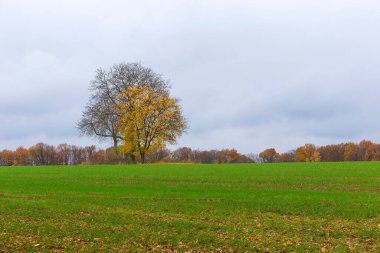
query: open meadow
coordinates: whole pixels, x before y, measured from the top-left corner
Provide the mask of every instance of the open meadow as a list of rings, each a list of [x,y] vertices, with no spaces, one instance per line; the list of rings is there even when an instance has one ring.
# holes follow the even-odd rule
[[[354,162],[348,163],[231,164],[227,165],[130,165],[18,167],[0,167],[0,252],[166,252],[170,251],[187,252],[340,252],[380,252],[380,162]]]

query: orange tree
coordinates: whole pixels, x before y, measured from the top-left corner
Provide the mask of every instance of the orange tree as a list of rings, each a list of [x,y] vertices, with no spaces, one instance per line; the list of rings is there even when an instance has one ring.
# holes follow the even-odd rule
[[[269,163],[275,162],[279,156],[279,155],[275,149],[273,148],[269,148],[260,153],[259,156],[260,157],[262,158],[264,162]]]

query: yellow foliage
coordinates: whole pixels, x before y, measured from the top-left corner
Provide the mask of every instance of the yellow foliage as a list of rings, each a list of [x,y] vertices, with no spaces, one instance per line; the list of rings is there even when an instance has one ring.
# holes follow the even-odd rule
[[[141,161],[144,162],[145,155],[151,150],[165,147],[166,143],[174,144],[177,137],[181,135],[186,128],[186,124],[181,112],[181,108],[176,99],[170,97],[168,92],[160,91],[155,91],[147,86],[134,86],[129,88],[121,94],[119,105],[119,110],[121,114],[121,118],[119,124],[119,130],[122,136],[124,136],[122,149],[125,152],[141,156]]]

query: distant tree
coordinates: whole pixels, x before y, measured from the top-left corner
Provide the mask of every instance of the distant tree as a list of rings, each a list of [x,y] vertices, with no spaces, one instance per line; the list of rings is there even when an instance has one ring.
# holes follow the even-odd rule
[[[224,149],[214,153],[214,162],[221,163],[234,163],[238,162],[241,156],[241,154],[236,151],[238,150],[234,149]]]
[[[30,162],[29,154],[28,150],[21,146],[17,148],[15,152],[14,150],[14,165],[28,165],[32,164]]]
[[[294,162],[295,156],[295,151],[293,150],[285,153],[280,154],[278,158],[277,157],[277,162]]]
[[[315,160],[316,159],[315,154],[315,153],[317,150],[314,144],[305,144],[305,145],[297,148],[295,152],[295,156],[294,160],[298,162],[311,162]]]
[[[188,147],[183,147],[179,148],[173,152],[172,152],[171,156],[171,160],[175,162],[189,162],[191,161],[191,157],[192,149]]]
[[[72,154],[72,150],[70,145],[66,144],[59,144],[56,149],[57,157],[57,163],[61,165],[69,165],[71,160]]]
[[[351,142],[344,144],[343,160],[346,161],[356,161],[358,159],[359,153],[359,147],[355,144]]]
[[[114,147],[108,147],[110,148],[106,148],[103,153],[104,153],[104,163],[107,164],[117,164],[130,163],[134,163],[137,161],[133,158],[132,160],[132,158],[124,157],[123,154],[119,153],[116,153]]]
[[[366,140],[362,140],[359,144],[358,146],[359,150],[359,155],[358,159],[364,161],[368,161],[369,156],[367,151],[375,144],[371,141]]]
[[[217,159],[217,150],[208,150],[210,151],[203,150],[205,151],[201,151],[198,153],[198,157],[197,161],[200,163],[207,164],[211,164],[216,163]]]
[[[160,162],[165,161],[169,158],[170,154],[170,150],[166,148],[160,148],[148,153],[146,159],[147,162],[152,163]]]
[[[380,145],[378,144],[374,144],[370,146],[369,146],[366,151],[364,159],[367,161],[379,161],[380,159]]]
[[[308,161],[309,162],[320,162],[321,160],[321,156],[319,151],[317,150],[315,150],[311,157]]]
[[[83,160],[85,163],[89,163],[89,164],[93,163],[95,155],[97,150],[95,145],[90,145],[92,146],[87,146],[82,149],[82,154]]]
[[[84,161],[83,150],[83,149],[84,148],[73,145],[71,146],[72,152],[72,154],[70,163],[75,165],[82,164],[82,162]]]
[[[104,150],[100,149],[97,150],[93,153],[92,158],[90,162],[92,163],[90,164],[105,164],[106,162],[106,154]]]
[[[333,145],[330,145],[319,147],[318,150],[320,152],[321,156],[321,160],[326,162],[329,161],[342,161],[344,160],[344,156],[345,148],[344,144],[337,144]]]
[[[4,150],[0,152],[0,166],[10,166],[14,165],[14,159],[15,161],[14,152],[10,150]]]
[[[241,157],[242,155],[235,149],[225,149],[221,151],[224,152],[225,152],[227,156],[227,163],[237,163]]]
[[[242,155],[239,159],[237,163],[255,163],[255,161],[251,159],[250,159],[248,155]]]
[[[30,147],[28,151],[33,165],[53,165],[57,164],[57,158],[54,146],[49,145],[42,143],[38,143],[31,147]]]
[[[273,148],[269,148],[260,153],[259,155],[263,160],[266,163],[271,163],[275,162],[279,155],[275,149]]]

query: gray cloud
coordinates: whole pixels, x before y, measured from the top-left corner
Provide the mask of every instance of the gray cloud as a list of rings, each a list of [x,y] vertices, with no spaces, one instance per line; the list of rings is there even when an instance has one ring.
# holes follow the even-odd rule
[[[139,61],[159,72],[171,80],[173,94],[180,99],[190,124],[188,134],[179,139],[178,145],[186,145],[196,148],[213,148],[234,147],[244,152],[258,152],[265,147],[275,147],[283,151],[308,142],[325,144],[364,138],[380,141],[380,123],[376,116],[380,113],[378,105],[380,54],[378,46],[380,41],[380,5],[377,1],[341,0],[304,1],[298,0],[236,1],[190,0],[138,1],[55,1],[0,0],[0,22],[2,29],[0,36],[0,149],[32,144],[36,142],[85,144],[94,142],[86,138],[78,138],[75,127],[89,95],[88,87],[96,68],[109,66],[122,61]]]

